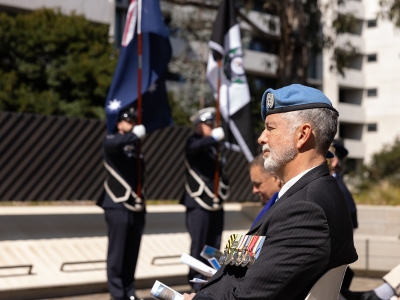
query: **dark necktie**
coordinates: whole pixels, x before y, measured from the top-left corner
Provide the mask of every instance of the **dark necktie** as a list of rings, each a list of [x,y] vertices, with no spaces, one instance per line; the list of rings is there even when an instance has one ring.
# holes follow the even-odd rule
[[[263,209],[260,212],[254,221],[250,228],[254,228],[253,227],[259,220],[272,206],[277,200],[278,198],[278,192],[276,192],[265,205]]]

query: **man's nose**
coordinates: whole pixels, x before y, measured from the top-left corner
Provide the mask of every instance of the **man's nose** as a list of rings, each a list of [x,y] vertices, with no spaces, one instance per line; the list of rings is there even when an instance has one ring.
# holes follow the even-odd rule
[[[264,130],[261,134],[258,139],[258,143],[261,145],[267,144],[268,141],[266,131]]]
[[[259,192],[258,187],[257,189],[254,185],[252,191],[253,194],[257,194]]]

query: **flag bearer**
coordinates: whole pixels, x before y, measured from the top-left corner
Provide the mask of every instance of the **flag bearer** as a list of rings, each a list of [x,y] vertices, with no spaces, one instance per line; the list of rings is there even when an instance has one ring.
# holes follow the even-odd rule
[[[214,128],[215,118],[215,108],[211,107],[200,110],[189,118],[194,125],[195,132],[187,141],[185,152],[186,182],[184,194],[180,203],[186,206],[186,225],[192,241],[191,244],[190,254],[194,257],[208,264],[209,263],[199,256],[205,244],[219,249],[223,227],[224,220],[223,201],[227,198],[229,188],[225,168],[225,157],[220,154],[217,162],[217,154],[223,147],[222,143],[218,143],[224,138],[224,130],[220,127]],[[216,166],[218,166],[218,194],[216,198],[214,192]],[[201,274],[191,269],[189,273],[189,279],[198,278],[205,278]],[[201,288],[200,284],[192,283],[192,288],[197,291]]]
[[[104,192],[97,204],[104,209],[108,232],[107,274],[109,291],[113,300],[127,300],[131,296],[136,296],[134,284],[134,276],[139,250],[141,238],[145,223],[145,206],[143,192],[140,197],[136,194],[139,180],[143,188],[144,171],[143,158],[138,159],[137,144],[140,138],[145,135],[145,126],[136,124],[136,111],[132,106],[120,111],[114,132],[105,136],[103,146],[104,165],[107,171],[108,175],[104,183]]]

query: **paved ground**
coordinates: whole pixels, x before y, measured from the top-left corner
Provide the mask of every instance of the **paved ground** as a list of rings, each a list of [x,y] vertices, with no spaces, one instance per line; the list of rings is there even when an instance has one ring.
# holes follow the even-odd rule
[[[351,290],[358,291],[369,290],[373,289],[378,286],[382,283],[381,279],[372,278],[368,278],[354,277],[351,287]],[[109,300],[110,298],[109,294],[104,293],[102,294],[98,294],[86,295],[71,297],[57,298],[45,299],[48,300]],[[150,289],[137,290],[138,296],[144,298],[142,299],[147,300],[154,299],[149,296],[150,292]],[[191,289],[189,285],[183,285],[181,286],[173,286],[174,289],[181,293],[187,292]]]

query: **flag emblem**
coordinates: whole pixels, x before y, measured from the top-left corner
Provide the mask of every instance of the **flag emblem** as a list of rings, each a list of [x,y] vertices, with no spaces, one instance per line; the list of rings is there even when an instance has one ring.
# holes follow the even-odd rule
[[[230,81],[234,83],[246,83],[246,79],[243,60],[241,49],[242,48],[236,48],[230,50],[226,56],[225,54],[224,61],[224,71],[226,78]]]

